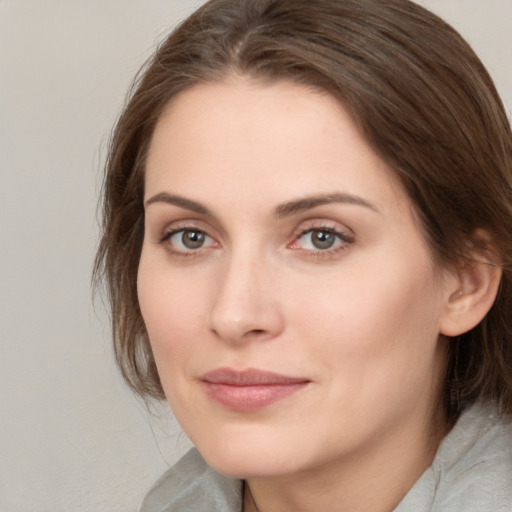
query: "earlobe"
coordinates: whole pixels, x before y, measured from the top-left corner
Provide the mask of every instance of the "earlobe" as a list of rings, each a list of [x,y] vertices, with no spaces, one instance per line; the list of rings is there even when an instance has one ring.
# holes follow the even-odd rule
[[[502,273],[499,263],[492,258],[493,253],[487,247],[485,251],[481,249],[473,253],[473,258],[465,260],[459,267],[456,273],[452,274],[451,285],[451,290],[448,290],[448,299],[445,305],[445,309],[441,319],[440,328],[440,333],[449,337],[458,336],[470,330],[480,323],[492,307],[497,295]]]

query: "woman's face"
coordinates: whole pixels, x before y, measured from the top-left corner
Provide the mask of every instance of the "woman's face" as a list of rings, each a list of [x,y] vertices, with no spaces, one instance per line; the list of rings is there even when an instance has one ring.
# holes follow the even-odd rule
[[[138,276],[139,300],[165,394],[180,424],[207,461],[221,472],[239,477],[284,475],[363,457],[373,453],[423,453],[432,433],[445,365],[445,351],[439,331],[449,293],[445,278],[434,265],[406,193],[393,174],[367,144],[343,107],[330,96],[287,82],[265,85],[240,78],[222,83],[199,85],[184,92],[168,106],[155,130],[148,156],[145,183],[145,234]]]

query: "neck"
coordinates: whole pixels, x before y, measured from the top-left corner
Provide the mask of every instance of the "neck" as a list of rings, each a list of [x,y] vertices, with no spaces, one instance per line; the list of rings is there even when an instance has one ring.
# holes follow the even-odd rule
[[[246,480],[244,498],[244,512],[315,512],[319,510],[326,512],[341,512],[357,510],[359,512],[392,512],[432,461],[439,444],[446,433],[445,422],[439,416],[420,433],[421,442],[418,442],[418,433],[411,430],[411,425],[403,425],[404,436],[396,436],[396,431],[386,440],[380,439],[371,445],[362,448],[320,467],[315,467],[297,474],[273,477],[250,478]]]

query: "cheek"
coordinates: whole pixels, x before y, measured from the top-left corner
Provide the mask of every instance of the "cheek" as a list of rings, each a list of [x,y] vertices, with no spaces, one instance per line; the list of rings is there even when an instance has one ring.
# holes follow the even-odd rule
[[[430,272],[417,268],[404,271],[404,266],[399,265],[384,272],[378,271],[371,273],[371,266],[366,266],[363,272],[351,272],[316,288],[316,292],[305,295],[301,302],[296,304],[296,321],[303,338],[313,340],[309,348],[314,355],[322,354],[322,358],[327,361],[333,373],[340,373],[340,368],[355,375],[355,381],[369,372],[385,376],[390,374],[390,368],[397,368],[404,372],[418,364],[426,365],[433,359],[438,337],[439,299],[433,286],[433,277]]]
[[[146,261],[143,256],[140,263],[137,284],[139,303],[157,366],[163,380],[169,369],[173,366],[179,365],[195,345],[190,342],[201,338],[200,332],[205,320],[205,305],[207,298],[207,288],[201,281],[185,279],[183,273],[170,272],[168,268],[161,268]]]
[[[371,429],[373,425],[389,425],[420,404],[428,402],[432,393],[436,393],[442,361],[439,357],[438,346],[436,301],[431,293],[431,282],[427,279],[397,280],[398,273],[390,273],[394,277],[388,279],[377,273],[372,277],[368,272],[364,278],[344,278],[331,292],[312,296],[297,308],[304,313],[297,315],[297,322],[302,322],[297,332],[306,346],[307,359],[321,365],[319,375],[329,394],[329,402],[335,406],[318,411],[325,425],[345,425],[348,417],[361,422],[356,429]]]

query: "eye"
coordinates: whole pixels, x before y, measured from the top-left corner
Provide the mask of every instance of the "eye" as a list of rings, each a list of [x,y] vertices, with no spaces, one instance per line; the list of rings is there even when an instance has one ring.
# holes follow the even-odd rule
[[[331,251],[338,249],[343,249],[353,242],[352,238],[334,229],[330,228],[318,227],[320,228],[313,228],[303,231],[295,240],[289,248],[316,252]]]
[[[216,245],[215,240],[201,230],[193,228],[182,228],[184,229],[174,230],[169,232],[164,235],[161,240],[162,243],[166,242],[170,247],[170,249],[176,252],[189,252],[198,250],[207,247],[211,247]]]
[[[333,233],[329,231],[321,230],[312,230],[302,235],[300,239],[302,242],[303,248],[310,249],[315,249],[324,250],[332,248],[335,244],[340,242],[339,238]]]

